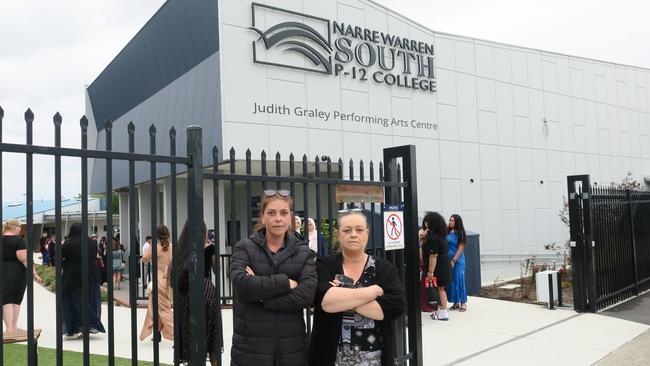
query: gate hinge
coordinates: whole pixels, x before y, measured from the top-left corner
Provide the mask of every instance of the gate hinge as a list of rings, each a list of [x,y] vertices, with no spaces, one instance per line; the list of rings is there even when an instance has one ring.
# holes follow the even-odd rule
[[[577,246],[576,241],[570,241],[569,244],[570,247],[575,247]]]

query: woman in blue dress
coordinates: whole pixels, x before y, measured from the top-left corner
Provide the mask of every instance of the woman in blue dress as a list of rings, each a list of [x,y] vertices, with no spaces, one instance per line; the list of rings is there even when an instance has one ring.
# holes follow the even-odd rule
[[[448,254],[451,259],[451,283],[447,287],[448,302],[453,303],[451,310],[458,310],[462,312],[466,311],[467,295],[465,284],[465,261],[464,250],[466,239],[466,234],[462,219],[457,213],[450,217],[449,222],[447,239],[448,245]]]

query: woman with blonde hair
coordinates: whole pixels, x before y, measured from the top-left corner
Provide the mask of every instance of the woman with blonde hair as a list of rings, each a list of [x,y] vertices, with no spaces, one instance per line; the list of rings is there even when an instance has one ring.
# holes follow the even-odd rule
[[[307,340],[303,309],[312,304],[317,283],[314,256],[305,241],[297,238],[292,232],[293,201],[288,190],[265,190],[260,209],[260,223],[253,234],[237,243],[233,250],[231,266],[231,277],[234,289],[233,326],[233,337],[231,353],[231,365],[249,366],[303,366],[307,364]]]
[[[157,260],[158,317],[159,325],[158,329],[164,338],[170,340],[174,340],[174,328],[172,306],[171,291],[168,285],[168,271],[172,260],[173,252],[170,240],[170,230],[164,225],[159,225],[156,231],[157,245],[154,247],[150,246],[144,251],[142,259],[145,264],[152,260],[154,249]],[[140,336],[140,340],[143,340],[152,334],[154,322],[153,317],[153,286],[150,290],[149,297],[148,309]]]
[[[25,240],[20,237],[22,224],[20,220],[12,219],[5,222],[2,227],[3,262],[3,269],[2,278],[0,285],[2,289],[3,299],[3,318],[7,332],[22,331],[17,326],[20,309],[26,287],[27,247]],[[38,282],[42,281],[34,269],[33,278]]]
[[[310,344],[309,366],[347,366],[360,365],[369,366],[392,365],[392,360],[388,360],[385,352],[391,344],[384,341],[389,322],[403,314],[405,308],[404,291],[395,266],[386,260],[365,253],[369,232],[365,215],[361,211],[345,210],[340,212],[337,222],[337,234],[340,252],[336,254],[317,259],[318,285],[315,302],[314,323]]]

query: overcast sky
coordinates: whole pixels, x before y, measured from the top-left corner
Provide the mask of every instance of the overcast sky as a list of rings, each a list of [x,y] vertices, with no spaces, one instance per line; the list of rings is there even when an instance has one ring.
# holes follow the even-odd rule
[[[30,106],[36,115],[34,143],[42,145],[53,145],[52,116],[59,110],[64,117],[63,146],[79,147],[78,121],[85,111],[84,86],[93,80],[165,1],[163,0],[121,0],[99,1],[62,0],[52,1],[28,0],[15,1],[1,0],[0,7],[0,105],[4,110],[3,142],[24,142],[23,112]],[[650,67],[650,29],[647,18],[650,13],[650,2],[638,0],[619,1],[605,0],[547,0],[543,1],[523,0],[502,1],[460,0],[449,1],[427,0],[375,0],[380,3],[436,31],[468,36],[499,42],[638,66]],[[3,154],[3,201],[22,200],[25,192],[24,156]],[[36,159],[34,195],[36,199],[53,198],[53,159]],[[68,159],[64,163],[64,196],[69,197],[79,192],[79,160]]]

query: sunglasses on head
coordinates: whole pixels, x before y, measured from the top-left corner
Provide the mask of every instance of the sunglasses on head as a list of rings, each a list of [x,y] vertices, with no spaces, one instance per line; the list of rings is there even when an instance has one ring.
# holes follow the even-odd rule
[[[277,195],[284,197],[289,197],[290,195],[290,191],[288,190],[264,190],[263,192],[265,196],[270,197]]]

